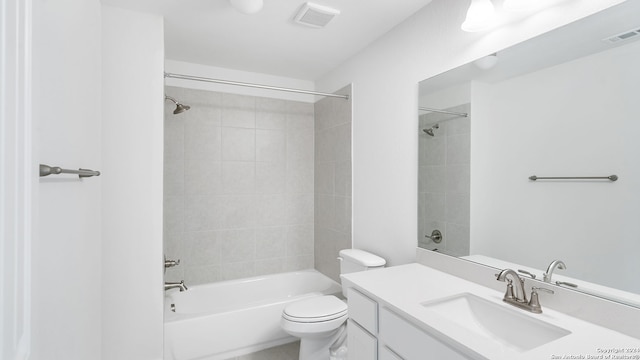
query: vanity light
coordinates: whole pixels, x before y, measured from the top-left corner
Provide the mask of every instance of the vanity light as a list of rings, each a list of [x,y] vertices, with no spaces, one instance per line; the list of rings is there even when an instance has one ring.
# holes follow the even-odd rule
[[[496,16],[495,9],[491,1],[492,0],[472,0],[471,4],[467,12],[466,18],[464,22],[461,26],[461,30],[468,32],[477,32],[488,29],[495,24]]]
[[[508,11],[524,11],[533,9],[541,5],[541,0],[505,0],[503,6],[504,9]]]
[[[263,7],[263,0],[229,0],[232,6],[237,10],[245,14],[254,14],[260,11]]]

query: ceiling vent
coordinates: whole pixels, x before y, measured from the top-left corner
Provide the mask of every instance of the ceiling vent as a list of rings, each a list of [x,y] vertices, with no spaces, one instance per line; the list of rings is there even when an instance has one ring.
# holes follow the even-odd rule
[[[296,15],[294,19],[295,22],[303,25],[315,28],[323,28],[336,16],[340,14],[339,10],[324,6],[318,5],[307,1]]]
[[[629,30],[624,32],[610,37],[602,40],[611,43],[616,43],[622,41],[628,40],[632,38],[639,38],[640,32],[640,28],[635,28],[637,29]]]

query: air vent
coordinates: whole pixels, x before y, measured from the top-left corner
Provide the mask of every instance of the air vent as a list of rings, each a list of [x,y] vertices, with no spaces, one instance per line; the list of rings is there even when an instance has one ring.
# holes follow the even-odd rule
[[[339,10],[324,6],[318,5],[313,3],[307,2],[302,7],[293,20],[297,23],[307,26],[317,28],[323,28],[336,16],[340,14]]]
[[[602,40],[611,43],[616,43],[622,41],[628,40],[632,38],[635,38],[640,35],[640,28],[636,28],[638,29],[629,30],[619,34],[610,37]]]

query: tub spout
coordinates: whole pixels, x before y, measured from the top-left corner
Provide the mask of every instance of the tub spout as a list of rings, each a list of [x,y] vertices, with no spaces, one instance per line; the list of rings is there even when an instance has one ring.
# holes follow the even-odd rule
[[[164,291],[175,288],[179,288],[179,291],[182,292],[188,290],[187,286],[183,283],[185,282],[184,281],[178,282],[165,282],[164,285]]]

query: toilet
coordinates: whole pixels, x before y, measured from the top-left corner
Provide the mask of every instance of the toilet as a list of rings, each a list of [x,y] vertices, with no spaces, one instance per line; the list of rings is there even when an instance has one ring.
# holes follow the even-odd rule
[[[343,345],[346,339],[346,321],[348,317],[348,311],[346,302],[332,295],[309,298],[294,302],[285,307],[282,314],[281,323],[283,330],[293,336],[301,338],[299,360],[330,360],[331,353],[336,354],[335,359],[346,359],[345,355],[346,349]],[[386,262],[384,259],[368,252],[356,249],[344,249],[339,252],[340,273],[343,274],[385,267]],[[346,289],[342,288],[343,296],[347,297]]]

